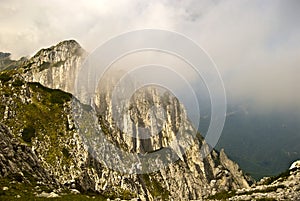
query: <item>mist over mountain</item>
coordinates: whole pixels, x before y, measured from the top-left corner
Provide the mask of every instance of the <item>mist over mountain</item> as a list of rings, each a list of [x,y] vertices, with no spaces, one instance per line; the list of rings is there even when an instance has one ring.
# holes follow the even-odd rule
[[[148,28],[152,28],[175,31],[183,34],[192,39],[208,53],[217,65],[225,85],[228,100],[231,105],[240,100],[253,101],[255,107],[275,109],[280,108],[299,108],[300,98],[298,93],[300,89],[297,83],[299,79],[299,40],[300,35],[299,22],[299,11],[300,3],[296,0],[292,0],[288,2],[276,0],[271,3],[257,0],[244,2],[210,1],[199,2],[194,0],[178,1],[162,1],[154,0],[150,2],[131,1],[113,2],[108,0],[98,1],[79,1],[75,2],[55,0],[55,3],[34,1],[24,2],[14,0],[1,2],[0,18],[2,26],[0,28],[0,44],[2,51],[11,52],[14,60],[22,56],[33,55],[37,50],[51,45],[67,38],[73,38],[81,42],[88,52],[92,52],[96,48],[113,36],[133,30]],[[65,8],[72,7],[67,12]]]

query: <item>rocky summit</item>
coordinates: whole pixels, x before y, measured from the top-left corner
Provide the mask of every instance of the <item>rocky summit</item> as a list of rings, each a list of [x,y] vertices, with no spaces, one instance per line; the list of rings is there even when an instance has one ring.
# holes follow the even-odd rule
[[[113,111],[121,111],[125,109],[120,107],[115,108],[112,103],[111,82],[99,86],[102,90],[89,101],[83,101],[78,97],[73,96],[75,83],[74,82],[87,55],[86,51],[74,40],[62,42],[49,48],[41,50],[31,58],[25,59],[21,62],[15,61],[17,65],[0,72],[0,136],[1,140],[0,147],[0,199],[8,199],[12,197],[25,200],[39,199],[45,197],[54,197],[63,199],[94,200],[118,199],[133,200],[188,200],[225,199],[238,200],[260,198],[265,198],[266,193],[276,200],[276,195],[292,200],[297,198],[299,187],[296,183],[299,178],[298,169],[289,171],[283,180],[270,178],[267,183],[255,184],[251,178],[245,175],[236,163],[229,159],[223,149],[219,152],[210,148],[201,135],[195,129],[189,121],[184,107],[173,95],[167,92],[160,93],[158,89],[148,88],[137,92],[131,101],[129,108],[116,121]],[[134,156],[149,156],[169,147],[166,154],[160,158],[145,160],[139,163],[135,160],[120,158],[117,151],[121,150]],[[131,171],[130,167],[137,169],[138,164],[141,170],[160,167],[153,172],[141,171]],[[117,125],[120,121],[124,123],[122,129]],[[145,134],[152,137],[146,139],[142,138]],[[149,108],[156,108],[150,113]],[[198,133],[194,137],[191,133]],[[114,146],[105,146],[110,143]],[[167,162],[167,165],[158,166]],[[186,147],[186,151],[181,151]]]

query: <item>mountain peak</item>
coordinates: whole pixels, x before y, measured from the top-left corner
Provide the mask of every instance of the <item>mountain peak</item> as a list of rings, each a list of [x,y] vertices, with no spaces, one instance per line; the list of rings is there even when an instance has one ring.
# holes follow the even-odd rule
[[[41,50],[36,53],[33,57],[34,58],[45,57],[45,56],[49,58],[50,60],[61,56],[65,57],[68,56],[79,56],[83,55],[85,51],[80,45],[77,41],[73,40],[67,40],[60,42],[57,44],[48,48],[41,49]]]
[[[56,45],[54,46],[64,46],[69,47],[82,48],[80,44],[75,40],[73,39],[69,39],[71,40],[65,40],[60,42]]]
[[[68,92],[72,92],[73,84],[74,77],[86,55],[86,51],[81,47],[77,41],[73,40],[66,40],[47,48],[42,49],[36,53],[33,57],[29,59],[25,65],[23,65],[24,73],[24,77],[26,81],[33,82],[38,82],[48,87],[58,89],[58,88]]]

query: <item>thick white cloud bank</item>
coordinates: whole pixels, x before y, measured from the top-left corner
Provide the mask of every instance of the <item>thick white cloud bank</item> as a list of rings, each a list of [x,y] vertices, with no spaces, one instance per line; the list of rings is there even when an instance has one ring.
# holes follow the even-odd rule
[[[165,1],[157,0],[143,1],[133,0],[129,1],[91,0],[65,1],[57,0],[49,1],[29,0],[25,1],[17,0],[0,0],[0,51],[11,52],[14,58],[33,54],[41,48],[49,46],[66,39],[76,39],[86,50],[90,52],[103,42],[116,35],[133,30],[148,28],[164,29],[181,33],[191,38],[204,48],[214,60],[218,67],[223,78],[229,100],[250,100],[265,108],[284,107],[300,108],[300,11],[300,1],[262,1],[258,0],[250,1],[206,1],[190,0],[180,1],[173,0]]]

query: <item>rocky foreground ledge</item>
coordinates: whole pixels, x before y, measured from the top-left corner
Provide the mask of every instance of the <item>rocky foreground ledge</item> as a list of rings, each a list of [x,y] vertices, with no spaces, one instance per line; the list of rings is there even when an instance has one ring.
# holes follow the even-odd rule
[[[224,192],[218,193],[214,195],[207,198],[209,200],[230,200],[234,201],[249,200],[258,200],[279,201],[283,200],[296,201],[300,201],[300,170],[299,161],[293,164],[290,169],[284,172],[277,176],[273,177],[265,177],[255,184],[253,184],[250,188],[244,189],[246,188],[239,189],[235,191]],[[299,165],[293,165],[298,164]]]

